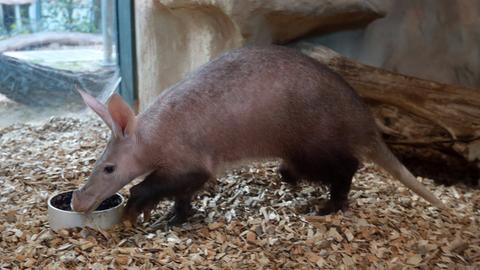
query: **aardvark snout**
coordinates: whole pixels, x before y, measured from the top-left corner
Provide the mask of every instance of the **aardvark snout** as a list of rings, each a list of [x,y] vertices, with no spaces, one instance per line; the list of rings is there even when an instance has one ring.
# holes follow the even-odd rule
[[[72,196],[71,207],[73,211],[80,212],[87,212],[91,211],[93,207],[94,207],[96,202],[94,197],[87,194],[78,189],[74,191]]]

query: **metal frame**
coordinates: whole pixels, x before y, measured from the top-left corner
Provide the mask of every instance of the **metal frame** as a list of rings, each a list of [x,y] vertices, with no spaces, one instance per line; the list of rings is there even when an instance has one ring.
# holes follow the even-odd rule
[[[116,15],[117,49],[117,54],[120,71],[120,75],[122,79],[119,90],[120,94],[132,107],[138,98],[136,58],[135,37],[134,5],[134,0],[116,0]]]

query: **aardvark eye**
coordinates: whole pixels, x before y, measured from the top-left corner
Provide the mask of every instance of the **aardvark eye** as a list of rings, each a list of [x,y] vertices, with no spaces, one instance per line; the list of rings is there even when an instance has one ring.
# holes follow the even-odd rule
[[[110,174],[114,172],[115,168],[115,166],[111,165],[107,165],[106,167],[105,165],[104,171],[105,173]]]

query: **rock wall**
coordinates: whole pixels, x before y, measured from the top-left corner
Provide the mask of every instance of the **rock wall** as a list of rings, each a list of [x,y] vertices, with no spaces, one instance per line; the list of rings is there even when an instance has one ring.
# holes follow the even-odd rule
[[[207,7],[195,9],[180,9],[174,10],[154,1],[135,1],[136,15],[137,55],[140,107],[142,111],[161,91],[178,81],[187,73],[221,52],[238,45],[240,39],[231,22],[217,7]]]
[[[472,0],[424,0],[414,1],[386,0],[387,16],[371,23],[364,29],[346,31],[317,36],[308,40],[324,45],[346,56],[360,61],[360,62],[404,74],[449,84],[456,84],[480,89],[480,1]]]
[[[285,43],[305,35],[334,28],[365,24],[386,14],[382,0],[276,0],[267,1],[245,0],[136,0],[135,11],[137,44],[137,60],[138,66],[140,110],[144,109],[162,91],[181,79],[184,75],[223,52],[229,49],[247,44]]]

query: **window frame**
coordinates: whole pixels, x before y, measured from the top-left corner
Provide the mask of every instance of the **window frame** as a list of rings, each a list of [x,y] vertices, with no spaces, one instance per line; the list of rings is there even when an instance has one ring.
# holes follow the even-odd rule
[[[134,0],[115,0],[116,13],[117,51],[119,70],[122,80],[119,89],[119,94],[124,98],[126,102],[133,106],[138,99],[136,57],[135,34],[134,4]]]

